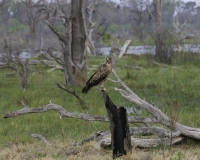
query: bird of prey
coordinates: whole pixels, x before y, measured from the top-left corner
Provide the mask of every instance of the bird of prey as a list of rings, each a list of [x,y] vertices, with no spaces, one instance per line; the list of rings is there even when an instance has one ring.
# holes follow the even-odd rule
[[[111,67],[112,62],[112,58],[106,58],[106,62],[102,64],[101,65],[99,69],[92,75],[86,83],[86,86],[82,89],[82,93],[85,93],[86,94],[93,86],[100,85],[102,89],[103,90],[107,90],[104,87],[104,83],[107,78],[112,71],[112,65]]]

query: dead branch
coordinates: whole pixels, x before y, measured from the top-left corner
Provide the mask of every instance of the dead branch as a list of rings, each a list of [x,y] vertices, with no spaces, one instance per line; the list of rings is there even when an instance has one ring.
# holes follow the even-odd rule
[[[31,108],[25,105],[23,101],[20,101],[20,102],[23,107],[23,108],[17,111],[11,112],[12,113],[8,113],[2,118],[9,118],[16,117],[22,115],[33,113],[41,113],[46,112],[50,110],[54,110],[58,112],[60,115],[60,119],[61,117],[70,118],[76,118],[88,121],[95,121],[108,122],[108,118],[105,116],[100,116],[88,114],[72,112],[67,112],[62,106],[55,104],[54,104],[50,102],[49,104],[36,108]],[[145,118],[143,117],[139,117],[129,116],[128,119],[129,123],[144,123],[142,122],[149,123],[157,123],[158,121],[153,117],[149,117]]]
[[[23,108],[17,111],[12,112],[5,115],[3,118],[9,118],[16,117],[22,115],[33,113],[41,113],[46,112],[50,110],[54,110],[58,112],[60,114],[60,118],[64,117],[67,118],[76,118],[85,120],[90,121],[97,121],[108,122],[108,118],[107,117],[94,115],[81,113],[71,112],[67,112],[63,107],[56,104],[50,103],[41,107],[35,108],[29,108],[28,106],[24,107],[25,106],[23,101],[21,101],[21,106],[22,104]]]
[[[32,134],[30,135],[34,138],[38,138],[36,139],[41,140],[41,142],[45,144],[49,144],[49,143],[42,135],[36,134]]]
[[[147,147],[156,147],[161,144],[162,144],[165,146],[170,146],[168,145],[174,144],[180,142],[185,138],[183,137],[179,137],[180,132],[175,132],[171,134],[170,131],[167,130],[159,127],[135,127],[133,128],[129,128],[130,130],[130,135],[133,136],[138,135],[144,137],[142,138],[131,138],[131,142],[133,146],[138,147],[146,148]],[[96,140],[95,148],[102,148],[107,147],[111,145],[111,136],[110,132],[106,131],[99,131],[92,134],[92,135],[86,138],[81,142],[77,143],[79,145],[92,140]],[[158,138],[148,139],[144,136],[148,136],[155,135],[153,134],[158,135]],[[162,137],[166,137],[167,138],[162,138]],[[171,142],[172,139],[172,143]]]
[[[153,61],[151,61],[152,63],[159,66],[160,67],[168,67],[168,65],[160,63]]]
[[[170,118],[162,112],[159,108],[154,105],[150,104],[144,100],[140,99],[132,90],[132,94],[130,91],[130,88],[125,85],[120,79],[117,75],[113,69],[113,74],[116,78],[118,81],[118,83],[126,90],[115,88],[115,90],[119,92],[124,98],[132,103],[133,103],[150,113],[157,119],[159,123],[167,127],[171,130],[178,132],[180,132],[180,135],[185,136],[196,139],[200,140],[200,129],[198,128],[193,128],[185,126],[177,122],[176,122],[172,125],[170,122],[173,120]]]
[[[69,93],[75,96],[79,101],[81,105],[84,105],[85,103],[78,95],[75,91],[76,90],[72,91],[71,91],[61,86],[57,83],[56,83],[59,88],[67,92],[68,93]]]
[[[131,142],[132,146],[136,147],[145,148],[153,148],[157,147],[162,144],[162,145],[167,146],[169,146],[176,143],[180,142],[184,139],[183,137],[167,138],[162,138],[164,139],[158,138],[151,139],[147,138],[149,139],[145,138],[147,139],[135,138],[131,137]],[[98,149],[105,148],[109,146],[111,146],[111,138],[109,137],[106,138],[101,140],[96,143],[94,147]]]
[[[120,59],[123,55],[124,54],[126,53],[128,49],[131,42],[131,40],[126,40],[124,46],[123,46],[119,55],[119,57]]]
[[[109,135],[110,137],[110,132],[108,131],[104,132],[106,131],[98,131],[96,132],[82,140],[81,142],[76,143],[76,145],[82,145],[86,142],[94,140],[100,139],[100,137],[106,137],[104,136]]]
[[[127,68],[139,70],[143,70],[145,68],[137,66],[133,66],[127,65],[125,63],[124,67]]]

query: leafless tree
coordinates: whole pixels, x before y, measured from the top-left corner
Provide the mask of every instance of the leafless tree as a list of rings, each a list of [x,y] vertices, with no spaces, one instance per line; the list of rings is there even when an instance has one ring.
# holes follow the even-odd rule
[[[86,73],[85,50],[85,44],[86,38],[83,17],[82,12],[82,8],[83,0],[72,0],[71,5],[69,4],[64,2],[51,4],[49,6],[47,5],[42,9],[46,14],[46,22],[51,31],[56,35],[60,42],[62,49],[63,56],[62,57],[63,63],[62,63],[64,71],[64,81],[66,85],[70,85],[75,86],[79,84],[84,83],[86,78]],[[58,30],[58,25],[62,29]]]
[[[27,83],[28,77],[30,73],[31,70],[30,70],[28,62],[29,62],[28,59],[21,59],[20,56],[21,50],[18,49],[14,47],[12,47],[12,41],[6,38],[5,37],[3,41],[4,45],[3,50],[1,50],[0,63],[0,68],[10,68],[16,72],[20,80],[20,87],[25,89],[27,87]]]
[[[40,39],[40,44],[38,44],[37,34],[39,30],[39,27],[41,27],[40,23],[42,18],[42,14],[39,12],[38,6],[39,6],[44,3],[45,3],[45,0],[36,0],[38,1],[30,0],[23,0],[21,1],[23,5],[21,5],[21,9],[23,9],[25,11],[24,14],[21,15],[21,20],[29,26],[30,41],[29,42],[30,47],[35,50],[40,48],[42,43],[42,39],[41,41]],[[40,37],[41,39],[43,38],[42,37]],[[39,35],[41,36],[41,34]]]
[[[184,41],[185,35],[185,34],[183,30],[186,25],[186,21],[182,24],[179,23],[178,17],[177,15],[174,19],[173,25],[174,27],[174,32],[176,40],[176,44],[179,52],[181,52],[183,48],[182,49],[181,43],[183,39]]]
[[[157,61],[170,63],[172,62],[173,52],[172,46],[168,45],[165,44],[164,40],[168,38],[169,38],[170,34],[168,34],[169,32],[165,30],[163,30],[162,23],[162,0],[154,0],[153,3],[154,3],[155,21],[155,52],[155,56]]]
[[[147,9],[148,5],[147,0],[130,0],[128,1],[128,5],[127,7],[129,10],[131,14],[132,24],[134,31],[135,34],[138,35],[140,40],[142,40],[145,36],[144,31],[145,33],[145,25],[149,24],[148,23],[148,13]]]
[[[86,38],[86,45],[87,49],[86,50],[88,55],[96,55],[96,50],[94,44],[93,38],[92,37],[95,26],[96,28],[97,22],[93,20],[93,16],[96,11],[96,9],[101,2],[99,1],[93,0],[95,1],[85,1],[84,6],[84,8],[83,8],[85,11],[83,15],[84,15],[85,27],[87,40]],[[88,15],[88,22],[89,26],[87,28],[86,15]]]

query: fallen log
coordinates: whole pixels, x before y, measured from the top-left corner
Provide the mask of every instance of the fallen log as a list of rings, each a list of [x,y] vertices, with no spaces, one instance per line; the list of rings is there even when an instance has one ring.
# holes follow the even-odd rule
[[[169,146],[180,142],[185,138],[181,137],[167,138],[160,139],[162,138],[148,138],[144,139],[140,138],[135,138],[131,137],[131,142],[132,146],[142,148],[154,148],[160,146],[158,145]],[[96,143],[94,147],[98,149],[103,148],[105,148],[111,146],[111,138],[109,137],[106,138],[101,140]]]

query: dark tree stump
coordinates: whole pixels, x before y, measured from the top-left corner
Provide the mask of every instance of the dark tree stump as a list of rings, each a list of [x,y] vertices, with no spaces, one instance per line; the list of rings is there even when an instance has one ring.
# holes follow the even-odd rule
[[[104,101],[108,116],[110,124],[111,140],[111,145],[113,152],[113,159],[120,156],[128,154],[127,153],[127,151],[131,151],[132,146],[131,145],[131,140],[130,136],[129,127],[126,110],[124,107],[117,108],[110,99],[105,91],[102,90],[102,94],[104,99]]]

